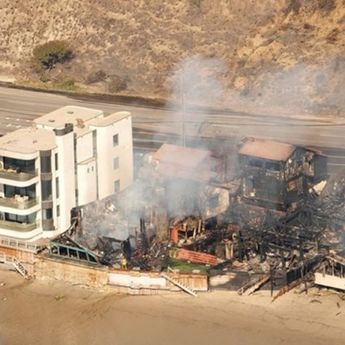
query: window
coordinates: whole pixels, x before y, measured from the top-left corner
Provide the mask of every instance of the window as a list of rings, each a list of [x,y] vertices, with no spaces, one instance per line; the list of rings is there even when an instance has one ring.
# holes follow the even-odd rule
[[[43,220],[45,220],[52,219],[53,217],[53,211],[50,207],[49,209],[43,209],[42,212]]]
[[[49,156],[42,156],[41,159],[41,172],[44,173],[50,173],[51,171],[51,157]]]
[[[114,147],[119,145],[119,138],[118,134],[117,134],[113,136],[113,145]]]
[[[93,130],[92,135],[93,152],[93,156],[96,157],[97,155],[97,134],[96,130]]]
[[[61,216],[60,215],[60,205],[57,205],[56,209],[57,217]]]
[[[55,153],[55,170],[58,170],[58,155],[59,154]]]
[[[266,169],[274,171],[279,171],[281,170],[280,165],[278,162],[266,162]]]
[[[114,183],[114,192],[116,193],[120,191],[120,180],[116,180]]]
[[[35,213],[25,216],[21,215],[17,215],[9,213],[5,213],[4,215],[4,219],[8,221],[12,221],[22,223],[31,224],[35,223],[36,217],[36,211]]]
[[[4,167],[6,169],[12,169],[18,172],[26,172],[31,173],[35,171],[35,160],[23,160],[5,157],[3,157]]]
[[[44,181],[44,179],[41,183],[41,193],[42,199],[43,201],[50,200],[51,200],[52,196],[52,181]]]
[[[116,170],[119,168],[119,157],[115,157],[114,159],[113,157],[113,169]]]
[[[26,196],[27,196],[30,198],[35,198],[36,196],[36,186],[34,183],[33,185],[26,187],[17,187],[6,185],[4,185],[4,190],[3,188],[4,194],[4,196],[7,198],[11,198],[16,196],[14,195],[19,195],[23,197]]]
[[[56,177],[56,198],[59,198],[59,179],[60,178]]]
[[[250,159],[248,163],[249,165],[249,166],[261,168],[263,167],[263,162],[260,160],[255,159],[251,159],[251,161]]]

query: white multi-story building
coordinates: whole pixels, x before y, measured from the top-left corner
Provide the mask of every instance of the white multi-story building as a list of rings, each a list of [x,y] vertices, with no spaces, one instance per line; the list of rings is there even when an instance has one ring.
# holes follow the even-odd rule
[[[108,196],[124,189],[132,183],[133,175],[133,158],[131,114],[127,112],[119,112],[106,116],[99,110],[73,106],[67,106],[36,119],[32,127],[14,131],[0,138],[0,236],[7,236],[29,240],[44,237],[53,237],[67,229],[70,224],[70,212],[73,207],[83,205]]]

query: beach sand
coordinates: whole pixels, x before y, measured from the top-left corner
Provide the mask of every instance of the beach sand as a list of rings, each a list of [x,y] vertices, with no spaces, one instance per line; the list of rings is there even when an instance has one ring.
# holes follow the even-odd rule
[[[270,345],[283,344],[316,345],[320,344],[345,345],[345,302],[341,296],[330,291],[311,289],[308,295],[289,292],[272,303],[268,292],[258,292],[251,296],[239,296],[234,292],[216,292],[199,294],[197,298],[181,293],[151,296],[132,296],[120,295],[107,291],[96,291],[85,287],[69,285],[57,282],[24,281],[16,272],[0,271],[0,345],[58,345],[91,344],[114,345],[139,344],[143,345],[198,344]]]

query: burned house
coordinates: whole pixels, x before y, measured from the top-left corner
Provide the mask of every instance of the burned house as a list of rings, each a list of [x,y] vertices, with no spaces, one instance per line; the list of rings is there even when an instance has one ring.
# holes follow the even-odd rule
[[[228,192],[218,187],[224,176],[222,164],[220,160],[212,156],[211,151],[173,145],[165,144],[158,151],[153,154],[151,164],[153,168],[153,173],[160,182],[165,191],[168,211],[170,216],[195,215],[207,218],[214,216],[222,211],[221,209],[228,207]]]
[[[97,259],[96,263],[118,268],[160,272],[187,266],[191,270],[200,270],[200,264],[212,282],[221,281],[224,287],[251,291],[270,282],[270,290],[282,288],[280,294],[300,282],[312,279],[313,272],[319,269],[330,248],[329,243],[329,217],[324,214],[325,207],[317,195],[315,186],[326,177],[326,158],[315,150],[266,140],[246,139],[239,149],[240,168],[233,191],[229,186],[231,180],[225,181],[221,160],[215,157],[211,151],[165,144],[157,152],[146,155],[137,180],[130,188],[104,201],[84,206],[77,222],[81,227],[60,241],[52,243],[50,254],[54,256],[65,255],[72,259]],[[336,267],[338,276],[343,279],[345,269]]]
[[[199,181],[203,181],[207,182],[220,176],[221,172],[219,169],[219,162],[212,156],[210,151],[168,144],[163,144],[152,156],[152,164],[155,166],[155,170],[164,178],[169,179],[179,179]]]
[[[241,194],[245,202],[269,208],[281,210],[296,209],[307,196],[309,189],[327,177],[327,161],[326,157],[314,150],[303,147],[295,146],[290,144],[261,139],[247,138],[244,141],[239,150],[239,155],[240,165],[242,173]]]

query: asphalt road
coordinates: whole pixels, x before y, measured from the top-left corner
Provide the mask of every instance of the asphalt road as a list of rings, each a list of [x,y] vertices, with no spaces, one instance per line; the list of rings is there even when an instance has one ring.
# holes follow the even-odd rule
[[[298,144],[328,148],[326,153],[330,155],[330,163],[332,167],[345,167],[345,118],[300,115],[292,116],[269,116],[232,112],[227,114],[221,113],[215,113],[209,114],[191,110],[187,108],[184,112],[179,109],[161,109],[125,104],[113,104],[105,102],[92,100],[88,101],[82,100],[69,96],[0,87],[0,136],[8,132],[31,125],[31,120],[65,105],[75,105],[104,110],[105,114],[126,110],[132,113],[134,126],[148,130],[178,134],[183,132],[182,121],[184,117],[186,135],[195,135],[201,134],[212,136],[229,136],[234,135],[263,137]]]

